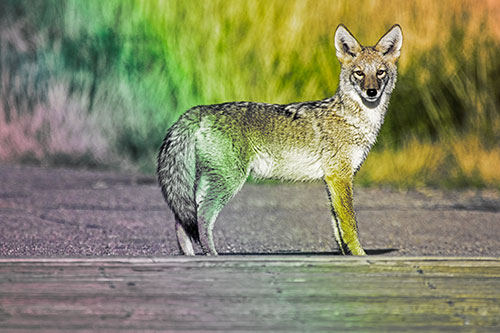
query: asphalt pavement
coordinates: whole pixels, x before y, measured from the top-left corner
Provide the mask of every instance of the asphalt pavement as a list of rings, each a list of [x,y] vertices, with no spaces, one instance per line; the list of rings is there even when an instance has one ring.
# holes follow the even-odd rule
[[[0,257],[170,256],[179,254],[175,237],[173,217],[169,211],[153,176],[129,173],[4,165],[0,165]],[[406,191],[383,188],[368,188],[356,187],[355,192],[355,205],[361,242],[370,256],[500,256],[500,195],[499,191],[474,189],[455,191],[426,188]],[[339,255],[333,238],[327,197],[322,183],[297,183],[293,184],[246,184],[240,193],[225,207],[216,223],[214,231],[216,247],[221,255],[261,254],[266,255]]]

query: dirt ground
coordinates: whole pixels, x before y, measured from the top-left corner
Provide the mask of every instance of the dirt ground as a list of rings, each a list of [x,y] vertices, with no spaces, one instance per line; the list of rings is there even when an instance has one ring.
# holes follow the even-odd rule
[[[109,256],[166,256],[178,254],[173,225],[173,218],[164,202],[154,177],[134,174],[0,165],[0,257]],[[361,241],[369,255],[406,256],[500,256],[500,192],[492,190],[447,191],[431,189],[400,191],[389,189],[357,187],[355,193],[355,204]],[[216,246],[219,252],[226,255],[251,254],[338,254],[330,223],[330,212],[323,183],[278,185],[260,184],[246,184],[244,188],[223,210],[214,228]]]

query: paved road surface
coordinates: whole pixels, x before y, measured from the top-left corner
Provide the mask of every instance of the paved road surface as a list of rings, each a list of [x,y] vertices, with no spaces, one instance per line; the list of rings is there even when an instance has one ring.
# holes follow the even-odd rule
[[[149,176],[116,173],[10,166],[2,165],[0,169],[0,257],[111,256],[161,256],[178,254],[172,219],[154,178]],[[402,256],[500,256],[500,193],[492,190],[442,191],[428,189],[404,192],[387,189],[367,189],[357,187],[355,194],[355,202],[362,245],[373,255]],[[222,212],[214,230],[217,249],[223,254],[338,254],[332,233],[326,195],[322,183],[300,184],[279,185],[247,184]]]

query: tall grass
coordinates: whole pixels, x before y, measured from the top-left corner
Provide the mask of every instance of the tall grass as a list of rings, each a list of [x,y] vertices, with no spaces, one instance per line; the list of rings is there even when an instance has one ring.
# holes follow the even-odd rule
[[[451,185],[500,186],[499,169],[490,166],[499,160],[500,124],[500,6],[497,1],[382,1],[276,0],[272,1],[130,0],[48,0],[39,2],[6,0],[0,4],[0,159],[6,161],[30,160],[39,163],[78,163],[138,168],[149,173],[154,169],[154,157],[166,129],[190,106],[236,100],[247,100],[280,103],[323,98],[334,94],[340,69],[333,47],[333,34],[337,25],[344,22],[363,44],[373,44],[394,22],[402,25],[404,36],[403,52],[399,62],[400,75],[379,141],[360,173],[360,182],[364,184],[392,184],[396,186]]]

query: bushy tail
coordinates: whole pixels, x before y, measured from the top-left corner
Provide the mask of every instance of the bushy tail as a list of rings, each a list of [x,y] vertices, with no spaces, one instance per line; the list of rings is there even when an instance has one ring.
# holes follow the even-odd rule
[[[194,241],[199,242],[199,234],[197,224],[197,218],[195,196],[196,163],[195,148],[195,133],[199,127],[199,122],[197,118],[197,112],[190,112],[183,115],[168,131],[161,147],[158,157],[158,166],[157,173],[158,179],[162,192],[167,203],[175,215],[176,219],[182,226],[186,232]]]

